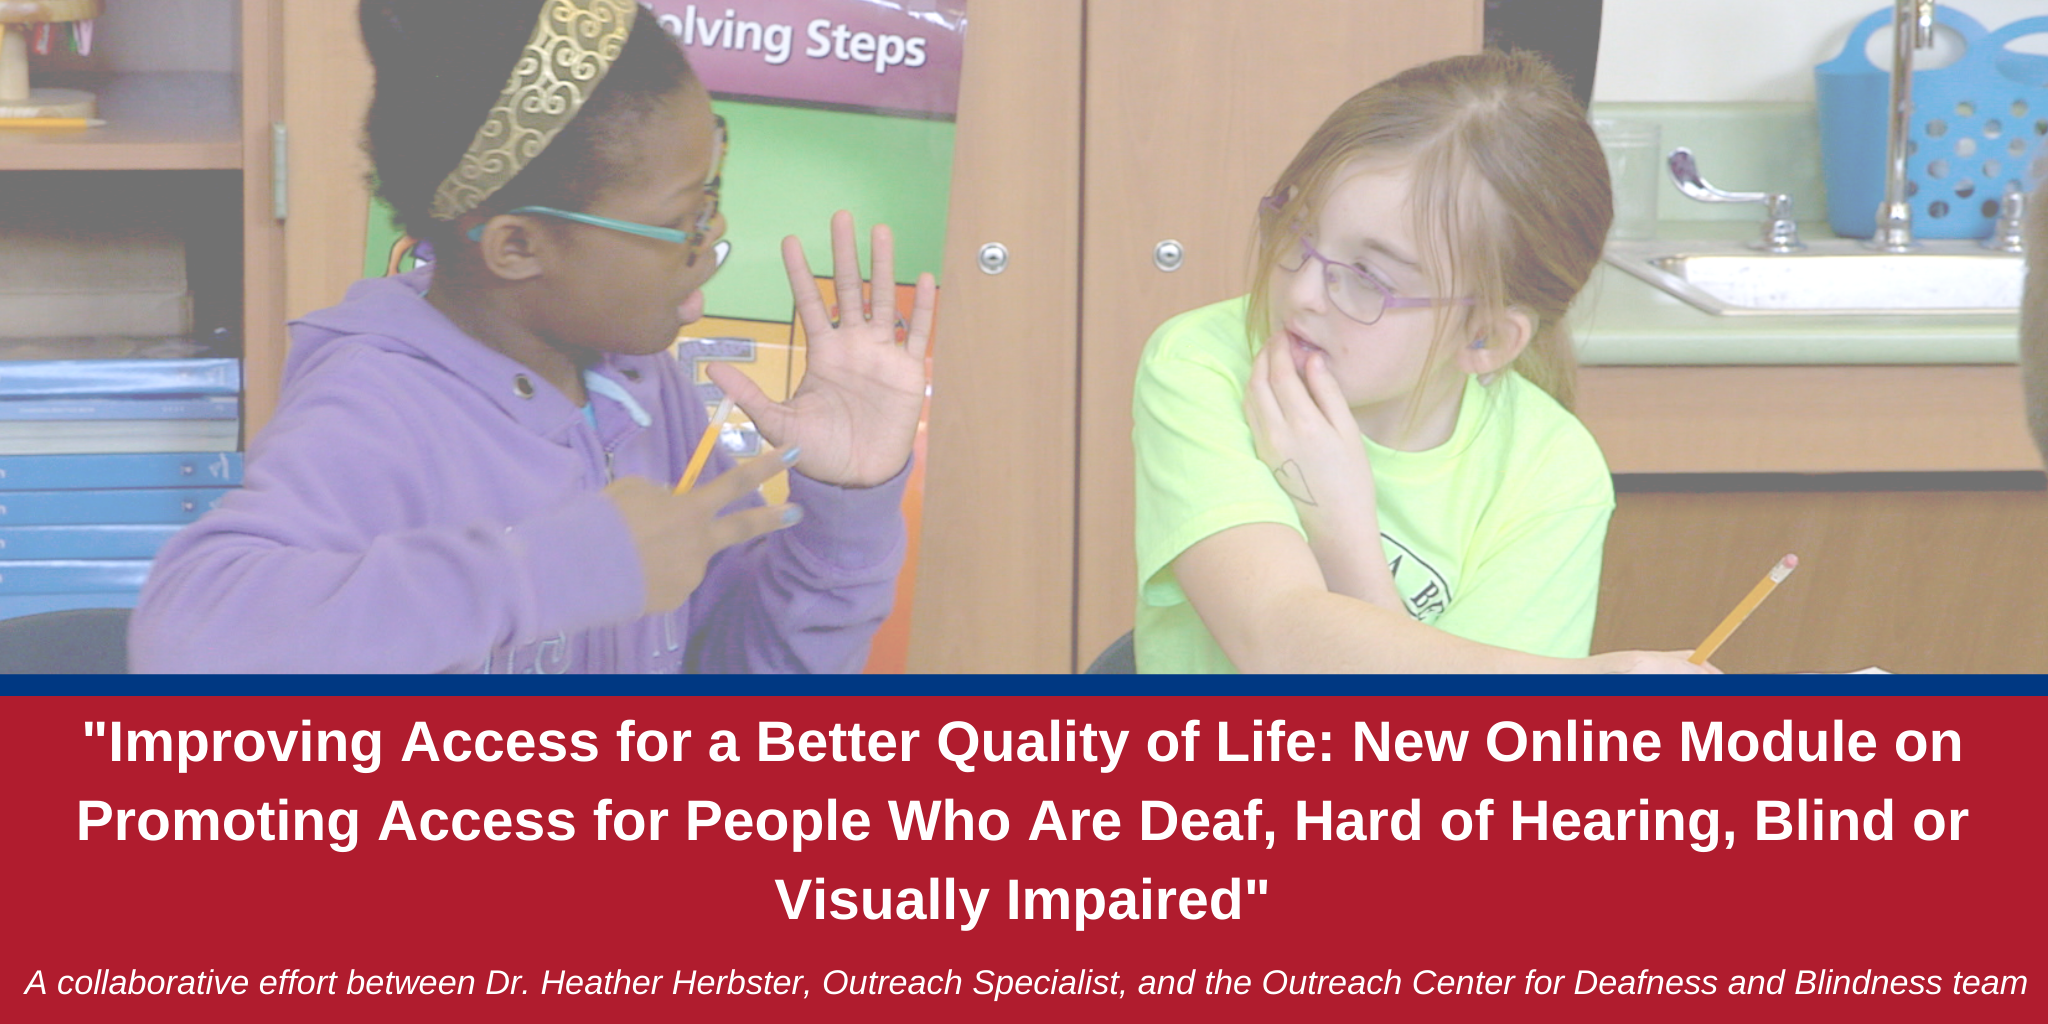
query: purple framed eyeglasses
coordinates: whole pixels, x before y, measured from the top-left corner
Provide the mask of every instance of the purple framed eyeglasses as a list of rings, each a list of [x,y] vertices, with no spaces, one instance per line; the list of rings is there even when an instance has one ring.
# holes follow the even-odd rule
[[[1278,261],[1279,270],[1289,273],[1296,273],[1312,258],[1321,264],[1325,288],[1332,305],[1347,317],[1363,325],[1375,324],[1389,308],[1429,307],[1447,305],[1475,305],[1474,297],[1406,297],[1394,295],[1388,287],[1358,266],[1333,260],[1315,249],[1303,228],[1297,226],[1291,230],[1298,242],[1298,248],[1283,249]],[[1262,213],[1277,213],[1282,206],[1276,195],[1261,201]]]

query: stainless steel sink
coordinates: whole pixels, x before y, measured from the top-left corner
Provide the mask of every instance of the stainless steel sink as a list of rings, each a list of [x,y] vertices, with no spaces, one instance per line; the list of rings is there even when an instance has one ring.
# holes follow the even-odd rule
[[[1801,253],[1767,254],[1732,243],[1610,242],[1605,258],[1609,263],[1709,313],[1720,315],[2013,314],[2019,306],[2024,280],[2024,262],[2021,256],[1984,250],[1971,240],[1925,241],[1918,252],[1890,255],[1865,249],[1859,240],[1817,240]]]

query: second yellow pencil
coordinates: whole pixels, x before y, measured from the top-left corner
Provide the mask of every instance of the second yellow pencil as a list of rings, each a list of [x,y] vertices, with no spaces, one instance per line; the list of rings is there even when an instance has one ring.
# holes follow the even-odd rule
[[[1688,660],[1695,665],[1704,664],[1755,609],[1798,565],[1798,557],[1789,553],[1750,591],[1699,646]]]

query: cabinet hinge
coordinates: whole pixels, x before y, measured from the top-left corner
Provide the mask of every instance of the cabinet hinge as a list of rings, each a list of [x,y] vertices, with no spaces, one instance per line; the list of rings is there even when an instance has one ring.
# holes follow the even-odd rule
[[[271,125],[273,212],[274,218],[281,223],[289,217],[289,168],[288,127],[282,122],[275,122]]]

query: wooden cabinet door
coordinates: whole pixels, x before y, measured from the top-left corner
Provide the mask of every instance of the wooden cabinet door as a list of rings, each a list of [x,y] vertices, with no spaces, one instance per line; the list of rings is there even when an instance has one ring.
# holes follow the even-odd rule
[[[1712,658],[1727,672],[1853,671],[1870,665],[1901,673],[2037,673],[2048,671],[2048,632],[2040,627],[2048,601],[2048,500],[2032,473],[1902,473],[1848,477],[1774,475],[1680,478],[1670,491],[1650,491],[1656,479],[1624,487],[1609,532],[1593,649],[1687,649],[1696,645],[1784,552],[1800,555],[1800,567]],[[1711,480],[1714,491],[1686,491],[1687,482]]]
[[[288,129],[289,213],[285,230],[285,317],[294,318],[341,301],[348,287],[362,276],[369,196],[365,180],[370,166],[360,145],[363,118],[369,105],[373,74],[359,34],[356,3],[327,0],[284,0],[284,121]]]
[[[1087,4],[1079,422],[1079,457],[1075,659],[1078,668],[1132,625],[1136,588],[1130,405],[1136,360],[1153,329],[1173,314],[1246,291],[1255,204],[1314,128],[1345,98],[1405,67],[1478,48],[1482,35],[1481,0],[1421,4],[1407,0],[1302,0],[1281,4],[1207,0],[1098,0]],[[1177,241],[1183,263],[1170,273],[1154,266],[1157,245]]]
[[[915,672],[1068,672],[1072,660],[1075,451],[1079,291],[1083,0],[970,0],[934,365],[927,462],[908,668]],[[1008,260],[1000,273],[985,273],[977,261],[983,246],[1002,245]]]

